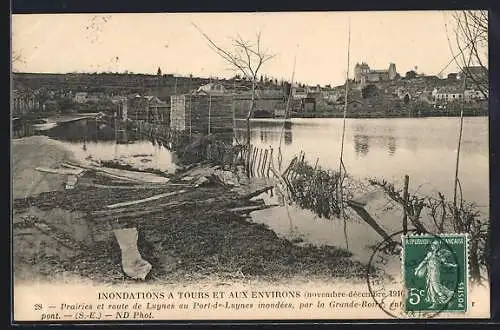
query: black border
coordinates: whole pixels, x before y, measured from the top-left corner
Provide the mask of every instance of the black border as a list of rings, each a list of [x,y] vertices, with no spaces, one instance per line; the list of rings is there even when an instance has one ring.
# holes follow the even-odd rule
[[[286,11],[322,11],[331,10],[342,11],[365,10],[435,10],[458,9],[489,9],[489,48],[490,112],[489,122],[490,140],[490,201],[492,232],[494,237],[500,236],[500,204],[496,203],[500,200],[500,162],[499,158],[500,126],[499,110],[500,104],[500,78],[499,67],[496,63],[494,54],[500,54],[500,0],[473,0],[469,1],[457,0],[412,0],[403,2],[399,0],[345,0],[341,2],[323,1],[300,1],[294,2],[286,1],[238,1],[226,2],[222,0],[215,1],[191,0],[165,1],[143,0],[139,1],[129,0],[63,0],[12,0],[11,9],[12,14],[49,13],[94,13],[145,12],[241,12]],[[491,321],[500,322],[500,239],[492,240]],[[495,324],[487,320],[471,320],[421,321],[397,321],[400,326],[423,324],[430,327],[439,326],[439,328],[456,327],[463,324],[471,328],[480,325],[498,328],[499,324]],[[196,321],[160,322],[134,323],[146,328],[155,325],[209,325],[241,327],[250,324],[265,327],[273,321],[232,322]],[[356,321],[339,321],[329,322],[310,320],[302,321],[274,321],[280,325],[287,327],[301,325],[316,327],[320,325],[333,325],[337,328],[342,325],[363,328],[371,324],[372,320]],[[8,324],[12,325],[11,303],[11,270],[9,267],[6,281],[9,285],[8,294],[9,299]],[[98,327],[106,328],[119,325],[126,327],[133,324],[125,322],[112,322]],[[373,320],[378,326],[385,327],[395,323],[387,320],[381,321]],[[9,254],[11,259],[10,240],[5,240]],[[30,325],[35,323],[18,322],[14,325]],[[63,324],[68,327],[74,324],[89,325],[89,323],[81,323]],[[9,223],[4,220],[3,224],[8,226],[6,232],[10,232]],[[10,43],[9,45],[9,75],[10,73]],[[7,149],[10,156],[10,140]],[[9,181],[11,160],[9,163]],[[9,204],[9,219],[11,217]]]

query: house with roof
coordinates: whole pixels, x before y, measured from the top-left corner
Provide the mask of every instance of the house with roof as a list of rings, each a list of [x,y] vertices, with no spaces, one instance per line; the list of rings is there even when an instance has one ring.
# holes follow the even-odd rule
[[[466,102],[476,101],[480,101],[485,100],[487,99],[488,91],[489,90],[485,90],[484,93],[482,91],[474,89],[468,89],[464,91],[464,98]]]
[[[456,101],[460,101],[464,99],[464,95],[459,89],[451,87],[443,87],[439,89],[438,88],[434,88],[431,94],[434,101],[437,102],[442,103],[446,103]]]
[[[168,103],[159,99],[158,97],[149,95],[143,96],[137,94],[128,98],[126,105],[126,116],[131,119],[136,120],[141,120],[153,122],[169,123],[170,113],[170,107]]]
[[[217,83],[212,82],[207,84],[206,84],[199,87],[194,93],[194,94],[199,95],[204,95],[221,96],[227,94],[227,91],[223,84]]]
[[[479,66],[469,66],[463,68],[460,73],[460,77],[461,79],[465,77],[465,78],[473,80],[475,82],[487,83],[488,81],[488,71],[485,67]]]

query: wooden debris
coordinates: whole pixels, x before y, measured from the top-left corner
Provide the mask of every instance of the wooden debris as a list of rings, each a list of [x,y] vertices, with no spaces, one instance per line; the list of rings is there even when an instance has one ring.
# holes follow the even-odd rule
[[[119,203],[106,206],[109,209],[117,208],[126,206],[135,205],[152,201],[167,197],[173,196],[179,194],[184,193],[188,190],[181,190],[179,191],[171,192],[157,195],[143,199]]]
[[[362,220],[363,220],[369,225],[387,242],[391,242],[393,240],[392,239],[386,231],[380,227],[376,221],[365,209],[365,208],[358,203],[349,201],[347,204],[359,215]]]
[[[250,199],[256,196],[261,195],[261,194],[266,192],[272,189],[273,189],[274,186],[266,186],[266,187],[259,189],[243,195],[242,194],[241,199]]]
[[[36,167],[36,170],[42,172],[55,174],[70,175],[78,175],[82,174],[85,170],[83,169],[75,170],[74,168],[73,170],[67,169],[59,169],[40,167]]]
[[[254,211],[261,210],[274,207],[279,206],[278,204],[272,204],[270,205],[259,205],[249,206],[239,207],[228,209],[228,211],[237,213],[240,212],[245,212],[243,213]]]
[[[78,184],[81,186],[91,187],[95,188],[114,189],[156,189],[163,188],[166,186],[164,185],[104,185],[95,183],[91,183],[83,182]],[[168,183],[168,186],[182,186],[189,187],[193,186],[191,184],[173,183]]]

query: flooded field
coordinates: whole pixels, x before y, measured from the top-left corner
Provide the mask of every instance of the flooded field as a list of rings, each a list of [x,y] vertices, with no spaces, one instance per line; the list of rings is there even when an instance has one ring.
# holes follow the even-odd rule
[[[405,174],[410,176],[410,191],[428,195],[443,191],[448,197],[452,195],[458,131],[459,118],[428,118],[424,119],[349,119],[347,123],[344,159],[348,174],[358,179],[373,177],[381,178],[400,184]],[[48,130],[43,133],[63,142],[79,161],[113,160],[142,169],[153,168],[173,173],[176,167],[176,157],[174,153],[131,132],[127,132],[129,143],[117,145],[114,129],[104,124],[88,120],[62,125]],[[284,129],[281,120],[257,120],[252,122],[252,144],[263,147],[272,147],[276,150],[281,146],[284,166],[301,151],[305,152],[306,160],[313,164],[318,159],[318,165],[330,169],[337,169],[342,123],[341,119],[294,119],[291,126]],[[299,238],[308,243],[345,247],[349,243],[349,248],[360,261],[367,262],[371,255],[368,247],[380,241],[380,237],[364,222],[349,222],[347,229],[347,243],[344,236],[343,221],[320,219],[311,212],[293,206],[277,207],[252,213],[253,221],[265,224],[279,234],[289,238]],[[463,191],[463,199],[475,202],[487,215],[489,200],[488,121],[487,117],[465,118],[459,173]],[[380,226],[389,233],[401,230],[401,217],[393,219],[386,219]],[[276,196],[264,195],[269,203],[274,203]]]

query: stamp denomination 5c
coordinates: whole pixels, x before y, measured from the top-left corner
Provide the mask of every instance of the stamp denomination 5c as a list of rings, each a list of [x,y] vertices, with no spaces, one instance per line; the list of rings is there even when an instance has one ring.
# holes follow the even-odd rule
[[[438,235],[403,235],[402,240],[402,262],[403,280],[405,292],[404,302],[405,312],[409,313],[428,312],[466,312],[468,304],[468,240],[466,234],[442,234]]]

